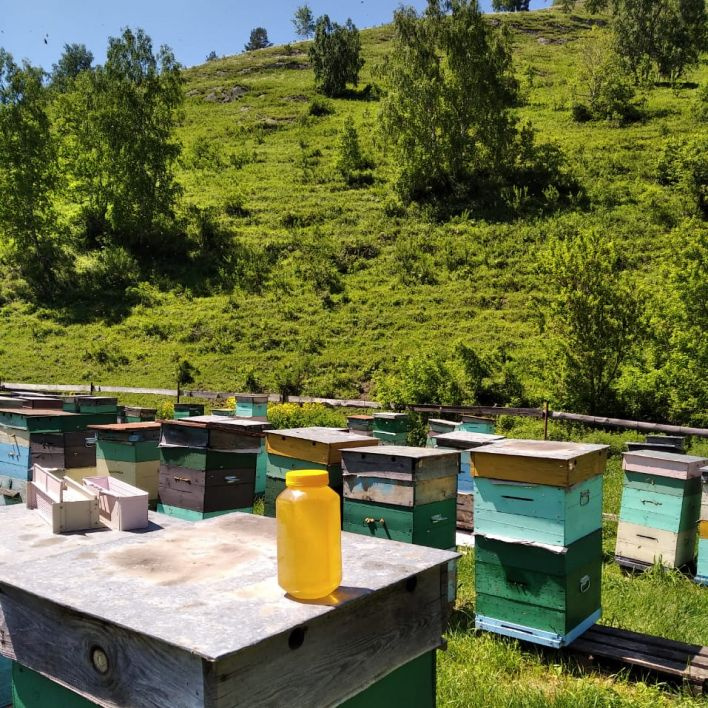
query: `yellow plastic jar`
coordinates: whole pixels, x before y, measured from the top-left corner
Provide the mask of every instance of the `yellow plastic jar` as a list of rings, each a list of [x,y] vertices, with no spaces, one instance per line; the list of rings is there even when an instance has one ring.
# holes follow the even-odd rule
[[[325,598],[341,584],[342,571],[341,552],[341,524],[340,497],[328,485],[329,480],[327,471],[307,470],[289,471],[286,476],[286,488],[276,500],[278,583],[288,593],[297,599],[310,600]]]

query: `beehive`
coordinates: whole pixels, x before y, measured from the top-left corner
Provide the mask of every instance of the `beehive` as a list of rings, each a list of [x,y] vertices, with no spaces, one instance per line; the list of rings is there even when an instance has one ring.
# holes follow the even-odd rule
[[[229,418],[214,416],[202,416],[163,422],[160,441],[159,496],[158,510],[187,520],[205,519],[235,511],[252,511],[254,499],[257,461],[265,431],[271,427],[269,423],[249,418]]]
[[[549,646],[564,646],[591,626],[601,616],[602,522],[602,479],[607,453],[607,446],[527,440],[504,440],[470,450],[475,478],[474,518],[475,532],[476,627]]]
[[[388,445],[405,445],[407,441],[408,433],[410,429],[410,419],[408,415],[404,413],[393,413],[383,412],[374,414],[374,418],[372,435]]]
[[[633,567],[646,567],[658,562],[668,567],[680,567],[692,561],[695,554],[695,536],[701,508],[701,469],[708,461],[703,458],[656,450],[643,449],[626,452],[623,457],[624,481],[615,553],[618,563]]]
[[[266,434],[267,471],[265,497],[265,516],[275,516],[275,499],[285,488],[285,477],[288,471],[302,469],[326,470],[329,475],[329,486],[341,496],[342,492],[342,461],[341,450],[345,448],[374,447],[379,445],[379,440],[373,437],[332,428],[316,427],[271,431]]]
[[[459,453],[431,448],[383,445],[369,449],[350,449],[342,451],[342,463],[344,492],[343,530],[351,532],[445,549],[455,546],[457,479],[459,464]]]
[[[483,417],[467,415],[462,415],[462,421],[459,430],[466,432],[473,432],[485,434],[495,434],[495,424],[493,419]]]

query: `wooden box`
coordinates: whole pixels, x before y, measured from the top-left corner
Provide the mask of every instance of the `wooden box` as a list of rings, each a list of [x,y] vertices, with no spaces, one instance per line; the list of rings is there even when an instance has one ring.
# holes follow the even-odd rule
[[[462,415],[461,417],[462,421],[459,429],[460,431],[473,432],[487,434],[494,434],[495,430],[495,423],[493,419],[489,418],[467,415]]]
[[[99,517],[102,523],[111,528],[122,531],[127,531],[146,528],[148,524],[148,493],[108,476],[85,477],[82,484],[88,489],[98,495]]]
[[[287,472],[295,470],[319,470],[328,472],[330,484],[341,489],[342,485],[342,467],[341,463],[328,465],[309,461],[305,461],[290,457],[266,453],[266,475],[275,478],[286,479]]]
[[[696,528],[699,519],[701,499],[701,487],[699,478],[680,479],[637,472],[625,472],[625,476],[621,504],[620,519],[629,523],[677,533]]]
[[[701,471],[702,471],[702,496],[700,516],[701,520],[708,520],[708,467],[703,467]]]
[[[254,515],[232,514],[196,524],[181,524],[142,535],[90,534],[112,539],[97,552],[87,553],[86,545],[52,557],[0,565],[0,652],[55,683],[42,685],[36,693],[46,705],[80,708],[52,689],[57,683],[91,704],[138,707],[149,702],[153,708],[274,705],[359,707],[346,702],[366,689],[365,706],[395,705],[400,698],[407,705],[428,708],[434,704],[434,650],[442,645],[449,609],[447,592],[449,563],[457,554],[343,534],[343,585],[326,602],[293,603],[277,585],[276,523]],[[166,593],[177,612],[165,612]]]
[[[455,431],[461,424],[461,422],[442,419],[438,419],[430,418],[428,421],[429,432],[440,434],[449,433]]]
[[[506,438],[501,435],[487,434],[460,430],[456,430],[448,433],[443,433],[437,436],[436,440],[438,447],[450,448],[468,451],[481,446],[499,442]]]
[[[0,409],[5,409],[22,408],[24,402],[22,398],[16,397],[4,396],[0,396]]]
[[[236,416],[248,418],[267,418],[268,394],[236,394],[236,407],[235,412]]]
[[[506,634],[554,646],[570,643],[580,630],[584,631],[601,616],[602,531],[598,530],[566,547],[558,547],[512,542],[475,533],[475,575],[477,626]]]
[[[123,422],[125,423],[154,422],[157,414],[157,409],[131,406],[125,406],[123,412]]]
[[[384,412],[380,413],[374,413],[374,419],[373,428],[374,432],[403,433],[407,433],[410,429],[410,419],[408,414],[404,413],[395,413]]]
[[[683,454],[683,448],[677,447],[674,445],[662,443],[638,442],[626,442],[626,450],[629,452],[634,452],[642,450],[658,452],[666,452],[679,454]]]
[[[672,532],[632,523],[620,519],[618,526],[615,554],[620,559],[626,559],[649,565],[658,562],[667,567],[674,568],[679,568],[694,560],[696,540],[696,532],[695,525],[692,529],[680,532]]]
[[[477,477],[474,500],[476,532],[486,535],[497,536],[558,546],[567,546],[602,527],[603,477],[598,475],[571,487],[560,487],[498,480],[482,477]]]
[[[708,519],[700,522],[698,545],[696,578],[703,584],[708,584]]]
[[[107,474],[102,471],[98,471],[96,467],[72,468],[63,470],[63,475],[68,478],[80,483],[87,477],[98,476],[107,476]]]
[[[178,447],[201,448],[216,450],[252,452],[256,454],[260,451],[261,443],[265,431],[272,428],[271,423],[247,419],[227,418],[215,416],[203,416],[175,421],[166,421],[162,423],[160,447]]]
[[[76,396],[76,402],[80,413],[117,413],[118,407],[117,402],[117,398],[113,397],[99,396]]]
[[[605,468],[608,446],[565,442],[507,439],[471,450],[474,477],[485,477],[502,480],[526,482],[554,486],[570,487],[592,477],[602,474]]]
[[[253,506],[255,491],[255,465],[248,469],[200,470],[162,464],[159,470],[159,500],[161,504],[201,512],[208,512],[239,509]]]
[[[28,485],[27,500],[27,508],[37,509],[39,513],[52,527],[53,534],[97,528],[101,527],[97,495],[73,480],[67,478],[61,479],[50,471],[39,466],[34,466],[33,482]]]
[[[245,513],[249,514],[253,513],[253,507],[207,512],[201,512],[168,505],[160,503],[157,504],[156,510],[160,514],[184,521],[193,522],[206,520],[235,513]]]
[[[639,450],[624,453],[622,467],[627,472],[636,472],[660,476],[672,477],[678,479],[696,478],[701,476],[701,468],[708,464],[708,458],[651,450]]]
[[[158,460],[160,455],[160,451],[157,442],[151,440],[134,442],[120,442],[113,440],[103,440],[99,439],[96,443],[96,462],[103,460],[119,462],[137,463]]]
[[[148,493],[149,502],[157,500],[158,496],[160,459],[152,460],[137,463],[102,459],[97,459],[96,474],[101,475],[109,475],[114,478]]]
[[[231,409],[222,409],[212,408],[211,412],[213,416],[224,417],[234,417],[235,411]]]
[[[11,688],[11,682],[12,664],[11,660],[0,655],[0,707],[11,706],[13,705],[13,698]],[[20,708],[19,704],[15,701],[14,705]]]
[[[89,426],[89,430],[95,434],[97,441],[108,442],[115,442],[127,444],[132,444],[140,442],[151,442],[158,443],[160,439],[160,433],[161,423],[154,421],[140,421],[141,422],[105,424],[107,425],[93,425]]]
[[[656,435],[649,434],[645,436],[646,442],[670,445],[682,449],[685,447],[685,436]]]
[[[38,433],[47,432],[62,432],[79,430],[86,427],[85,419],[79,415],[66,412],[62,410],[16,409],[4,410],[0,409],[0,425],[15,429]]]
[[[14,479],[26,481],[31,479],[31,472],[30,433],[26,430],[20,430],[0,425],[0,473]]]
[[[474,530],[474,494],[470,492],[458,492],[457,497],[456,518],[457,528],[470,531]]]
[[[30,440],[30,449],[31,463],[50,468],[82,468],[96,466],[96,449],[92,432],[78,431],[76,432],[54,433],[32,433]]]
[[[456,498],[459,454],[453,451],[441,451],[437,449],[393,446],[380,446],[367,449],[342,449],[342,467],[345,498],[404,507],[409,507]]]
[[[370,434],[373,429],[374,418],[370,415],[351,415],[347,417],[347,424],[350,432],[362,434]]]
[[[359,447],[376,446],[380,443],[376,438],[338,430],[318,427],[271,431],[266,432],[266,447],[268,454],[272,454],[327,465],[341,464],[341,449]]]
[[[455,546],[456,512],[456,497],[442,501],[406,508],[375,503],[370,503],[349,499],[344,499],[343,518],[343,530],[349,532],[442,549],[446,549]]]
[[[181,419],[196,416],[200,416],[204,415],[204,404],[175,403],[174,408],[174,419]]]
[[[370,434],[378,440],[387,445],[406,445],[408,440],[408,433],[404,432],[400,433],[389,432],[380,430],[375,430]]]
[[[200,448],[172,447],[160,447],[160,463],[190,468],[196,470],[204,470],[255,469],[258,455],[250,452],[225,451]]]
[[[63,404],[62,400],[58,398],[42,397],[33,397],[31,398],[26,398],[22,399],[22,407],[30,409],[57,410],[63,410]]]

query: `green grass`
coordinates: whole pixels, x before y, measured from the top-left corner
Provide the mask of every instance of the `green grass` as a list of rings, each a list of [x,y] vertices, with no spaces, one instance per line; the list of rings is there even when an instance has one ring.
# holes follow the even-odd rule
[[[186,203],[216,207],[222,224],[244,248],[243,279],[221,290],[210,282],[155,282],[140,288],[140,302],[127,313],[49,312],[12,300],[0,308],[0,375],[6,380],[173,386],[173,358],[182,355],[198,367],[197,386],[214,389],[242,389],[250,372],[266,389],[275,390],[278,372],[294,365],[303,369],[302,386],[304,394],[348,397],[368,394],[375,370],[393,368],[397,359],[432,347],[449,353],[457,342],[466,342],[483,356],[504,349],[531,400],[541,401],[550,394],[545,337],[540,331],[530,302],[543,287],[534,262],[549,233],[568,218],[602,230],[620,244],[631,274],[659,300],[667,296],[662,270],[673,255],[672,230],[685,209],[680,194],[655,182],[655,161],[664,137],[692,135],[701,129],[691,114],[696,90],[656,87],[646,92],[645,120],[622,129],[606,123],[576,124],[570,118],[571,83],[578,64],[578,43],[591,25],[581,12],[570,17],[546,10],[502,18],[513,30],[516,70],[524,87],[525,103],[517,112],[536,127],[540,139],[559,143],[590,197],[590,207],[560,213],[485,220],[471,213],[441,223],[414,206],[405,211],[394,205],[389,182],[392,164],[375,139],[378,103],[350,98],[333,100],[334,114],[321,117],[308,116],[308,105],[315,95],[305,44],[295,44],[290,55],[282,46],[230,57],[187,70],[185,121],[178,134],[185,150],[178,176]],[[366,188],[349,188],[335,170],[337,136],[347,116],[354,117],[364,149],[376,161],[375,182]],[[396,246],[414,239],[434,262],[434,283],[408,283]],[[360,85],[375,81],[374,70],[390,47],[390,26],[362,31],[365,64]],[[206,100],[237,87],[244,89],[240,97],[227,103]],[[341,292],[330,291],[322,282],[331,276],[341,284]],[[246,212],[227,214],[227,205],[241,200]],[[689,79],[705,82],[708,70],[704,64]]]

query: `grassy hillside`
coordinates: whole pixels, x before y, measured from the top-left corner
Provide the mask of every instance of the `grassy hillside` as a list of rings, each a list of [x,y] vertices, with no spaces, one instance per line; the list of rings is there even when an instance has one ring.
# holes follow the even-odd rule
[[[619,242],[638,281],[660,300],[665,283],[662,269],[672,256],[672,231],[682,210],[681,196],[655,182],[656,157],[666,136],[689,135],[698,129],[692,113],[696,89],[657,87],[647,93],[643,121],[621,128],[604,123],[576,124],[570,118],[571,81],[578,67],[578,42],[595,22],[582,14],[568,16],[549,10],[502,18],[514,32],[515,64],[527,101],[517,111],[534,125],[542,139],[559,143],[588,196],[587,205],[554,213],[480,219],[466,213],[442,223],[418,208],[402,209],[390,193],[388,159],[375,137],[378,106],[366,84],[375,83],[373,71],[390,46],[390,26],[362,32],[365,65],[359,88],[347,98],[329,102],[331,115],[310,115],[315,92],[305,44],[272,48],[208,63],[186,71],[187,104],[180,136],[184,149],[179,175],[186,203],[216,208],[221,226],[233,232],[242,253],[228,288],[197,278],[175,287],[174,282],[142,284],[136,291],[137,306],[100,315],[94,312],[46,312],[15,301],[0,309],[1,376],[6,380],[171,385],[176,355],[185,357],[199,369],[197,384],[204,387],[242,389],[249,374],[269,390],[291,368],[302,369],[303,393],[315,395],[367,395],[373,372],[391,367],[398,358],[430,348],[449,353],[456,342],[464,342],[483,355],[503,351],[533,401],[547,395],[544,361],[545,343],[534,314],[532,298],[542,287],[534,261],[548,234],[568,223],[593,225]],[[374,184],[350,188],[335,171],[337,137],[346,117],[353,115],[366,151],[376,163]],[[708,75],[705,64],[689,79],[700,84]]]

